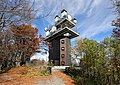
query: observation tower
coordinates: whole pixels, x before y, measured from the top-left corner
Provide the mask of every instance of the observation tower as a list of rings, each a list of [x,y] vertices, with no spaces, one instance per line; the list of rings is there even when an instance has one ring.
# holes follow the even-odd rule
[[[77,22],[77,20],[70,15],[69,15],[65,9],[64,8],[61,12],[61,16],[57,15],[56,15],[54,19],[55,23],[52,27],[48,29],[49,28],[45,28],[46,36],[45,40],[49,42],[50,44],[51,42],[51,48],[49,48],[49,61],[53,63],[54,66],[67,66],[71,65],[71,60],[70,45],[71,45],[70,40],[71,39],[76,37],[80,35],[79,34],[71,29],[71,28],[75,27],[75,26]]]

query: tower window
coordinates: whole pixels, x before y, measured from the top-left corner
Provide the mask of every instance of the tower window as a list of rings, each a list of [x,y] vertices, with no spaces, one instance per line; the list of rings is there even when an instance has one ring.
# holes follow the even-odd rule
[[[65,65],[65,62],[63,61],[61,61],[61,65]]]
[[[66,56],[63,54],[61,54],[61,57],[64,58]]]
[[[61,47],[61,50],[64,51],[65,49],[65,47]]]
[[[63,40],[61,40],[61,43],[64,44],[66,42]]]

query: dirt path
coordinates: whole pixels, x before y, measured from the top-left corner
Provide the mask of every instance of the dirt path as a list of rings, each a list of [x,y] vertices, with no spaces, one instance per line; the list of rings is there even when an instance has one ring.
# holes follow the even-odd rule
[[[62,79],[56,76],[52,76],[50,80],[46,79],[48,80],[44,79],[41,79],[36,82],[36,85],[65,85]]]

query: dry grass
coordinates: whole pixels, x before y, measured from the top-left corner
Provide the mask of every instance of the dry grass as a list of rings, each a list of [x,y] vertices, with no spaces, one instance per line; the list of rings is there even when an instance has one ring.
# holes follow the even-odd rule
[[[30,85],[32,84],[36,85],[34,84],[35,82],[36,81],[39,79],[50,79],[51,77],[51,75],[47,76],[43,76],[41,71],[37,69],[32,67],[22,66],[20,67],[12,68],[12,69],[5,73],[1,74],[0,75],[0,85],[2,84],[3,85]]]
[[[43,76],[40,75],[43,74],[42,71],[38,70],[38,68],[29,67],[25,66],[21,66],[19,67],[13,68],[8,71],[8,72],[1,74],[0,75],[0,85],[37,85],[36,82],[37,81],[41,79],[43,79],[50,80],[52,76],[57,76],[59,77],[64,81],[66,85],[75,85],[75,83],[70,77],[65,74],[61,72],[53,72],[52,75],[45,76],[41,75]]]

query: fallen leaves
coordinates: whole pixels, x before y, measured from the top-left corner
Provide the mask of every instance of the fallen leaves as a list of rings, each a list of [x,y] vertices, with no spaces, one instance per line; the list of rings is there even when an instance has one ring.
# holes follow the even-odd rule
[[[39,79],[50,79],[51,77],[51,75],[47,76],[43,76],[39,75],[43,73],[39,72],[41,71],[37,69],[36,68],[24,66],[19,66],[21,67],[16,67],[11,69],[7,72],[2,74],[0,74],[0,85],[32,85],[30,84],[35,85],[36,85],[35,82],[36,81]]]
[[[37,85],[36,82],[36,81],[45,79],[46,80],[50,80],[52,76],[56,76],[60,78],[64,81],[65,85],[75,85],[75,84],[74,80],[70,79],[72,78],[62,72],[53,72],[52,75],[47,76],[43,76],[43,74],[41,77],[42,71],[38,70],[40,68],[31,67],[23,66],[19,66],[21,67],[16,67],[11,69],[7,72],[2,74],[0,74],[0,85]],[[43,72],[46,73],[46,72],[47,71]]]

